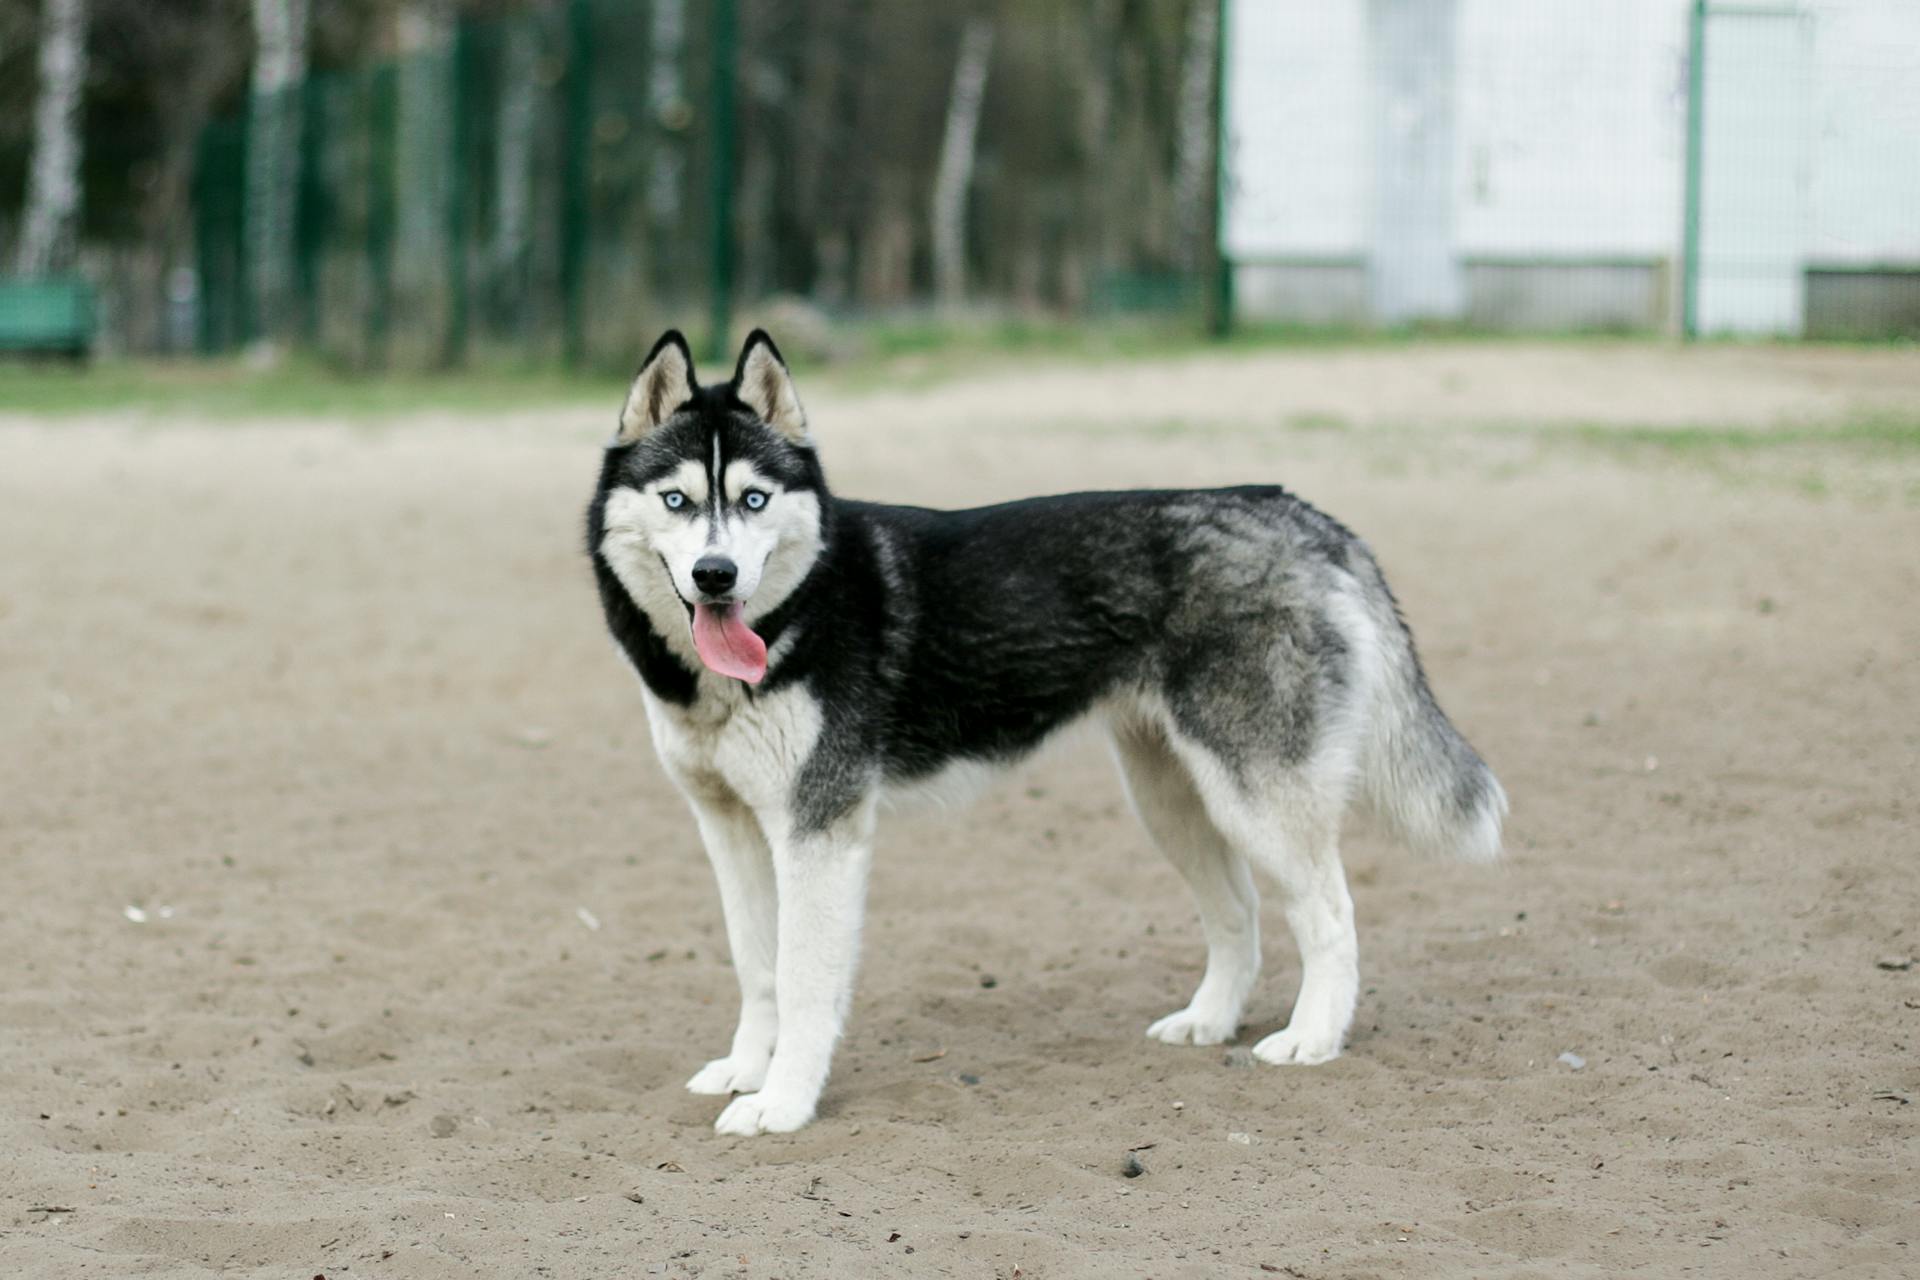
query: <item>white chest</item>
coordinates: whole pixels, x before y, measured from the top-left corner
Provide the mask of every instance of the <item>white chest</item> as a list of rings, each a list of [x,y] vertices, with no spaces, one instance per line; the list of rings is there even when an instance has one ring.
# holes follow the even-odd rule
[[[803,687],[792,686],[772,694],[751,696],[735,681],[720,689],[703,677],[701,695],[689,708],[676,707],[647,694],[646,703],[654,742],[664,765],[683,789],[698,799],[700,793],[719,786],[759,812],[788,804],[796,781],[819,739],[822,718],[818,702]]]

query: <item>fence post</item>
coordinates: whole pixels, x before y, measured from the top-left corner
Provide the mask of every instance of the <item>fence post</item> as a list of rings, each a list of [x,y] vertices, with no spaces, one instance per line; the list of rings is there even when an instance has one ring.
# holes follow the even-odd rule
[[[1214,150],[1214,173],[1208,289],[1207,329],[1210,336],[1220,340],[1230,336],[1233,325],[1233,266],[1227,251],[1226,226],[1229,179],[1228,160],[1227,75],[1231,0],[1217,0],[1218,8],[1212,111]]]
[[[220,144],[225,136],[223,122],[213,121],[203,128],[196,143],[196,167],[194,179],[194,205],[196,268],[199,276],[197,343],[201,355],[213,356],[226,349],[228,335],[225,320],[230,313],[231,281],[227,266],[233,244],[239,240],[237,219],[222,227],[219,220],[229,207],[220,195],[229,176],[221,162],[226,156]]]
[[[564,361],[575,369],[584,363],[586,352],[584,290],[590,191],[592,21],[591,0],[570,0],[568,11],[568,58],[566,78],[561,241],[559,271],[563,313]]]
[[[735,118],[734,84],[735,80],[736,32],[734,0],[712,0],[711,19],[712,54],[711,217],[712,244],[709,348],[712,360],[724,363],[729,357],[729,335],[733,280],[734,239],[732,220],[732,196]]]
[[[369,119],[369,184],[366,247],[369,272],[369,301],[367,321],[367,365],[378,368],[386,364],[392,300],[393,249],[396,209],[394,164],[398,115],[397,66],[387,61],[372,71]]]
[[[1681,291],[1681,336],[1690,341],[1698,336],[1698,301],[1702,184],[1704,67],[1706,46],[1707,0],[1692,0],[1689,23],[1689,73],[1687,107]]]
[[[257,144],[258,111],[256,98],[249,93],[238,111],[237,152],[238,176],[236,181],[238,206],[235,219],[238,246],[234,269],[235,306],[231,342],[234,347],[244,348],[252,342],[259,332],[253,277],[253,255],[249,250],[252,233],[250,223],[257,213],[248,194],[249,150]]]
[[[303,80],[298,91],[303,95],[301,136],[298,141],[298,190],[294,226],[294,282],[300,305],[300,337],[309,347],[317,345],[320,332],[319,278],[321,250],[324,241],[327,197],[321,173],[320,156],[325,132],[320,117],[324,104],[320,78],[310,75]]]
[[[470,159],[473,59],[470,19],[455,20],[450,49],[449,166],[446,193],[446,257],[448,309],[441,359],[442,366],[452,368],[464,362],[469,324],[468,168]]]

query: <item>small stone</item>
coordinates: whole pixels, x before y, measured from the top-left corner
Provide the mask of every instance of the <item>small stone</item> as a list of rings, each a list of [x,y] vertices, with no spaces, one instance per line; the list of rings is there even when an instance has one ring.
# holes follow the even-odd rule
[[[1123,1176],[1130,1179],[1139,1177],[1147,1171],[1143,1163],[1136,1152],[1130,1151],[1125,1154],[1122,1170]]]
[[[997,977],[991,974],[981,974],[979,981],[979,985],[985,989],[992,989],[997,987]]]
[[[1231,1132],[1227,1135],[1229,1142],[1234,1144],[1248,1146],[1252,1145],[1252,1137],[1249,1133],[1235,1131]]]
[[[1222,1063],[1225,1067],[1238,1069],[1255,1067],[1257,1061],[1249,1047],[1237,1046],[1226,1051],[1222,1058]]]
[[[636,1204],[644,1204],[644,1199],[643,1195],[636,1191],[629,1191],[625,1193],[623,1197]]]
[[[429,1124],[429,1134],[435,1138],[446,1138],[451,1136],[457,1131],[459,1124],[457,1117],[443,1113],[432,1118]]]
[[[1558,1055],[1557,1061],[1575,1071],[1583,1070],[1586,1065],[1586,1059],[1580,1055],[1567,1050]]]
[[[1883,970],[1894,971],[1907,971],[1913,966],[1914,960],[1911,955],[1889,955],[1879,958],[1876,962],[1877,967]]]

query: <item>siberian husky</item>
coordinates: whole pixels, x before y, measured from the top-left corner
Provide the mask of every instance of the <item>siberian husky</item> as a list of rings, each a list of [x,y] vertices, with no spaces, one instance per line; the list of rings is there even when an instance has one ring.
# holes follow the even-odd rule
[[[1321,1064],[1337,1056],[1355,1009],[1359,973],[1353,910],[1337,846],[1344,812],[1357,794],[1417,848],[1475,862],[1497,858],[1507,799],[1494,775],[1437,706],[1390,591],[1366,545],[1340,524],[1278,487],[1081,493],[952,512],[850,501],[829,492],[803,405],[774,342],[756,330],[727,382],[701,386],[682,335],[664,334],[630,386],[587,516],[587,544],[611,635],[639,675],[657,754],[691,807],[717,878],[742,1004],[730,1049],[691,1077],[690,1091],[733,1097],[714,1127],[733,1136],[794,1130],[813,1120],[851,997],[878,800],[945,774],[1013,763],[1067,724],[1090,717],[1106,730],[1140,821],[1193,889],[1208,951],[1204,975],[1188,1006],[1151,1023],[1147,1035],[1172,1044],[1216,1045],[1235,1036],[1259,968],[1256,868],[1276,882],[1303,969],[1289,1024],[1252,1048],[1268,1064]]]

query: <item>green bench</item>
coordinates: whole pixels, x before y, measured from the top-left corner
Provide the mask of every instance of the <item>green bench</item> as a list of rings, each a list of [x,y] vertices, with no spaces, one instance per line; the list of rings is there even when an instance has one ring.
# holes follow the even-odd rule
[[[95,336],[94,298],[90,285],[79,277],[52,277],[41,279],[0,279],[0,353],[59,354],[76,360],[86,357]]]

